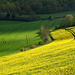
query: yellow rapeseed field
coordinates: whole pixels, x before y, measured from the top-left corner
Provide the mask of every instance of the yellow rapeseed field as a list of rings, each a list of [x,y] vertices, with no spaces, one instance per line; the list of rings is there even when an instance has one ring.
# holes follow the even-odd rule
[[[75,41],[73,35],[69,32],[63,29],[59,29],[59,30],[54,31],[51,33],[54,39],[55,39],[52,43],[42,46],[41,46],[37,48],[33,49],[23,52],[7,56],[0,57],[0,75],[75,75]],[[75,28],[75,27],[72,27],[73,31]]]

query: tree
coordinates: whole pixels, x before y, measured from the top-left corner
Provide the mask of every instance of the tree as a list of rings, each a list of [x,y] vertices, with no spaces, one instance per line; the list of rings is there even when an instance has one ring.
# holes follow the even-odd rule
[[[67,14],[69,15],[66,15],[65,20],[65,27],[70,26],[72,26],[73,22],[73,16],[71,14]]]
[[[42,38],[44,45],[47,41],[52,42],[53,40],[53,39],[49,31],[49,29],[48,29],[43,26],[41,26],[40,34],[41,40]]]
[[[11,2],[13,3],[8,3],[7,6],[9,10],[9,13],[14,14],[16,14],[17,13],[16,8],[16,7],[15,3]]]

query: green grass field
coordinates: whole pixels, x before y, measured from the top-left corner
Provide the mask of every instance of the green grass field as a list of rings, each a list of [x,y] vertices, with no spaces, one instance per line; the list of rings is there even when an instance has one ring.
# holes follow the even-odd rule
[[[58,18],[60,19],[56,19],[51,21],[47,20],[39,21],[30,22],[18,21],[0,21],[0,56],[10,55],[11,54],[15,53],[20,52],[20,48],[24,48],[23,47],[27,49],[29,49],[31,45],[36,44],[34,45],[38,46],[38,42],[41,40],[37,33],[41,30],[40,29],[41,25],[43,25],[49,28],[51,29],[49,30],[51,30],[55,29],[55,26],[61,24],[59,23],[63,23],[64,19],[62,18]],[[52,14],[40,15],[43,17],[49,17],[50,15],[54,17],[59,16],[64,16],[66,14],[72,14],[75,15],[74,12],[75,14],[75,11],[71,11],[73,12],[65,12]],[[27,45],[27,43],[26,36],[29,42]]]
[[[40,29],[41,25],[43,25],[52,29],[52,30],[56,27],[54,26],[61,23],[63,19],[56,19],[58,20],[51,21],[47,20],[41,21],[30,22],[26,22],[12,21],[0,21],[0,56],[8,55],[13,53],[20,52],[20,50],[19,49],[24,47],[25,48],[29,49],[31,45],[36,44],[38,47],[38,42],[41,40],[37,33],[41,30]],[[27,37],[27,38],[30,42],[27,44],[26,35]],[[6,42],[6,43],[3,42],[7,41]]]
[[[46,15],[41,14],[40,16],[46,18],[47,17],[48,19],[49,16],[56,17],[60,17],[64,16],[68,14],[73,14],[71,15],[75,16],[75,11],[69,11],[67,12],[62,12],[50,14],[44,14]]]
[[[11,54],[17,52],[19,52],[19,49],[23,47],[29,47],[29,45],[36,44],[38,44],[38,42],[40,39],[40,37],[38,37],[37,33],[39,30],[40,26],[44,24],[44,25],[48,25],[49,23],[49,21],[46,21],[42,22],[44,21],[31,22],[27,23],[29,22],[25,22],[11,21],[0,21],[0,56]],[[27,44],[26,35],[29,41],[30,39],[30,44],[27,45]],[[3,43],[3,41],[6,41],[6,43]]]

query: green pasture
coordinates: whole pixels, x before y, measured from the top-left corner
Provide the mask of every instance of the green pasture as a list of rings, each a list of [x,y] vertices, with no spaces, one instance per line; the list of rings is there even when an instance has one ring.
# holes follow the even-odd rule
[[[42,14],[39,16],[46,18],[47,17],[48,19],[49,16],[56,17],[60,17],[64,16],[68,14],[73,14],[71,15],[75,16],[75,11],[68,11],[66,12],[62,12],[50,14]]]
[[[36,44],[34,45],[38,46],[38,43],[41,39],[39,35],[38,37],[38,33],[40,30],[41,25],[43,25],[49,28],[50,28],[50,30],[56,29],[55,28],[55,26],[60,24],[64,22],[64,19],[62,18],[58,18],[60,19],[51,20],[53,21],[48,20],[38,21],[29,22],[19,21],[0,21],[0,56],[2,56],[9,55],[15,53],[20,52],[20,48],[24,48],[22,47],[26,48],[26,50],[30,49],[30,46]],[[50,15],[55,16],[53,15],[60,16],[61,15],[62,16],[66,14],[71,13],[74,15],[74,11],[70,12],[60,13],[61,14],[57,13],[53,14],[55,15],[51,14]],[[46,15],[40,15],[44,17],[46,16],[49,16],[48,14]],[[28,40],[28,44],[27,42]]]
[[[27,49],[29,49],[31,45],[36,44],[34,45],[38,46],[38,42],[41,40],[40,35],[39,37],[37,33],[41,30],[40,29],[41,25],[43,25],[49,28],[54,29],[55,25],[60,24],[61,21],[62,23],[62,18],[61,20],[59,19],[57,20],[52,21],[46,20],[42,21],[28,22],[24,22],[20,21],[22,22],[16,21],[0,21],[0,56],[7,55],[18,52],[20,52],[20,48],[24,48],[23,47]],[[28,39],[28,44],[27,42]]]

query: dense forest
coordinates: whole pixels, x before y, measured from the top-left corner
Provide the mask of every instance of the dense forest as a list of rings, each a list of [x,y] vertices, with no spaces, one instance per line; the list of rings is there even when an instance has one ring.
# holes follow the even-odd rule
[[[13,19],[15,16],[15,15],[19,15],[19,16],[23,15],[27,15],[40,14],[47,14],[59,12],[66,11],[71,11],[75,10],[75,0],[0,0],[0,14],[2,15],[3,14],[7,14],[7,16],[8,18],[11,14]]]

